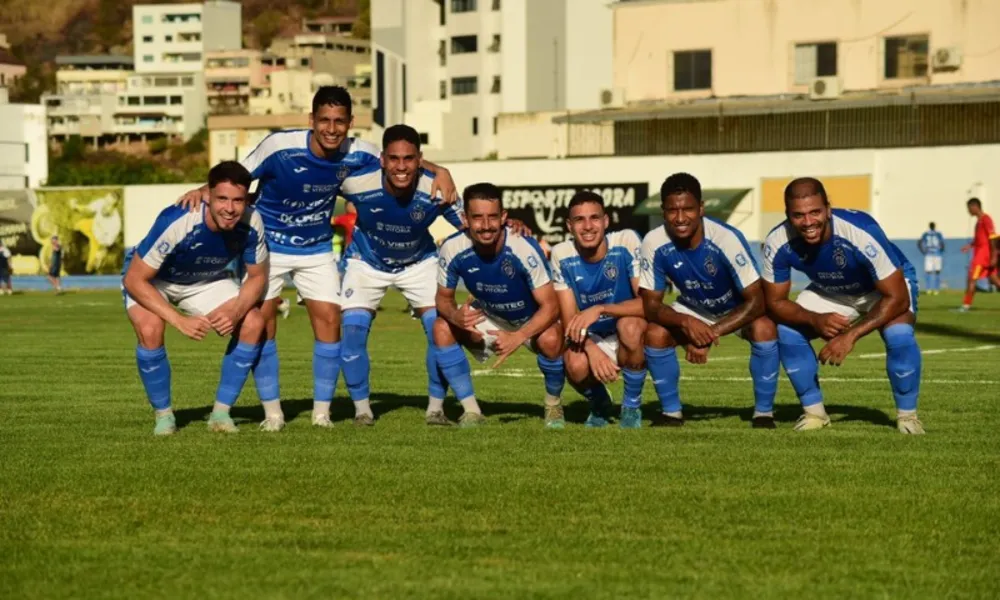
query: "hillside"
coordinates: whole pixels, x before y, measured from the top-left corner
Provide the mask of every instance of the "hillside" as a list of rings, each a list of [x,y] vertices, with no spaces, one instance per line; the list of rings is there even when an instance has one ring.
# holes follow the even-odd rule
[[[11,45],[11,53],[29,67],[23,82],[9,91],[13,102],[36,102],[41,93],[54,86],[54,56],[68,54],[131,53],[132,22],[131,17],[133,4],[169,4],[178,2],[158,0],[2,0],[3,9],[0,13],[0,33],[5,33]],[[244,46],[251,48],[266,47],[274,37],[298,32],[302,17],[361,15],[363,21],[356,34],[366,38],[368,0],[287,0],[278,11],[273,0],[242,0]]]

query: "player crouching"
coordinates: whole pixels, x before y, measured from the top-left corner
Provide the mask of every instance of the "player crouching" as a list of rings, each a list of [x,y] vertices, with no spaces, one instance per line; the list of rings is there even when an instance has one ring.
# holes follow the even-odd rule
[[[164,346],[165,324],[170,324],[190,338],[199,341],[212,329],[220,336],[233,336],[223,359],[215,403],[207,425],[211,431],[236,432],[237,428],[229,413],[260,354],[264,321],[257,306],[264,292],[268,276],[268,254],[261,217],[251,208],[247,208],[247,194],[251,181],[250,173],[237,162],[227,161],[214,166],[209,173],[209,202],[196,213],[173,205],[161,212],[147,235],[126,257],[122,286],[126,310],[138,340],[136,351],[137,366],[149,401],[155,411],[154,435],[170,435],[177,431],[171,402],[171,369]],[[227,275],[226,266],[236,257],[246,265],[246,278],[241,285]],[[277,384],[257,379],[258,387]],[[171,304],[187,314],[176,311]]]
[[[443,243],[440,250],[436,307],[438,314],[433,330],[438,365],[465,410],[460,420],[461,426],[476,426],[484,421],[473,391],[470,366],[462,347],[467,348],[483,363],[492,355],[497,355],[496,367],[521,346],[526,346],[537,354],[537,361],[545,382],[545,419],[547,427],[559,429],[566,425],[560,396],[564,385],[563,332],[560,324],[558,303],[546,262],[536,242],[531,238],[514,235],[503,226],[508,217],[502,207],[501,192],[494,184],[482,183],[467,187],[463,195],[468,230],[455,234]],[[459,278],[475,298],[475,302],[458,307],[455,296]]]
[[[629,230],[607,233],[609,222],[601,195],[581,190],[570,199],[567,225],[573,238],[556,245],[552,251],[553,278],[565,332],[571,343],[564,355],[567,378],[572,386],[588,400],[590,413],[585,424],[589,427],[605,427],[608,423],[612,401],[605,384],[617,380],[617,373],[622,369],[625,388],[620,424],[622,428],[641,428],[641,394],[646,372],[643,345],[643,335],[646,325],[638,292],[640,238],[636,232]]]

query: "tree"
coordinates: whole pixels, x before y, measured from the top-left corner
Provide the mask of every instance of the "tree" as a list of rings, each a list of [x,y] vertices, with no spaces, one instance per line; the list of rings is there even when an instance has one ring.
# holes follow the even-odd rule
[[[283,14],[273,9],[268,9],[259,14],[252,22],[252,27],[260,49],[267,49],[271,44],[274,38],[281,32],[282,24]]]
[[[370,0],[359,0],[358,5],[358,17],[352,29],[352,37],[360,39],[370,39],[371,35],[371,11]]]

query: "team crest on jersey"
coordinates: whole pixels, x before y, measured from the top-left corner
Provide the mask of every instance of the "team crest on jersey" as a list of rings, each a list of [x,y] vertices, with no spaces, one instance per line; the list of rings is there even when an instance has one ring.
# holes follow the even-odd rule
[[[353,295],[354,291],[352,288],[349,288],[345,290],[344,294],[346,298],[350,298]]]
[[[303,184],[303,193],[309,193],[311,190],[311,185],[307,183],[305,184]]]
[[[410,216],[413,221],[417,223],[421,222],[425,218],[426,214],[424,207],[420,204],[416,204],[410,211]]]
[[[165,256],[170,252],[170,242],[164,241],[156,247],[156,251]]]
[[[764,254],[765,258],[769,259],[772,257],[773,251],[770,245],[766,245],[764,248]]]
[[[735,261],[739,267],[745,267],[747,263],[747,259],[743,253],[738,253],[735,257]]]
[[[847,264],[847,258],[845,253],[843,249],[837,246],[833,253],[833,260],[835,264],[838,268],[844,268]]]
[[[878,251],[872,243],[868,243],[864,249],[864,253],[870,258],[874,258],[878,255]]]
[[[533,256],[529,256],[527,260],[527,263],[530,268],[536,268],[538,267],[538,263],[535,257]]]
[[[612,281],[616,280],[618,276],[618,268],[613,262],[609,262],[604,265],[603,273],[605,277]]]
[[[337,173],[338,179],[342,180],[347,178],[350,174],[350,168],[345,165],[340,167]]]
[[[640,262],[640,266],[641,270],[645,271],[649,271],[651,266],[650,261],[646,258],[641,258]]]
[[[440,257],[438,262],[441,269],[445,269],[447,266],[447,260],[444,256]]]
[[[507,276],[512,279],[515,277],[515,272],[513,264],[509,259],[504,259],[501,268],[503,273]]]
[[[704,263],[704,267],[709,276],[715,276],[717,272],[717,268],[711,256],[706,256]]]

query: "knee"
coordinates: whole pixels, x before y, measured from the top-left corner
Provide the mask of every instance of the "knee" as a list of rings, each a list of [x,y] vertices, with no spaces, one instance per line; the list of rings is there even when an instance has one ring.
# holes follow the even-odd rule
[[[632,350],[641,349],[647,325],[645,320],[637,317],[628,317],[617,320],[617,331],[620,344],[628,350]]]
[[[249,311],[244,318],[241,327],[242,333],[248,337],[259,338],[265,330],[266,323],[264,318],[259,309],[255,308]]]
[[[766,316],[762,316],[751,322],[749,326],[750,341],[757,342],[764,342],[776,340],[778,335],[776,323]]]
[[[456,339],[451,329],[451,325],[440,316],[433,321],[432,330],[433,341],[435,345],[440,348],[450,346],[456,343]]]
[[[155,348],[163,345],[165,326],[162,320],[155,316],[151,316],[141,320],[135,324],[136,333],[140,343],[144,347],[151,348]]]
[[[577,384],[581,383],[589,376],[590,372],[589,359],[583,351],[567,350],[564,354],[563,358],[567,377],[572,383]]]
[[[540,354],[549,359],[557,359],[563,352],[563,333],[561,325],[557,322],[541,333],[537,338],[535,343]]]
[[[656,348],[668,348],[675,347],[677,344],[675,339],[667,329],[655,323],[648,323],[644,333],[644,345]]]

